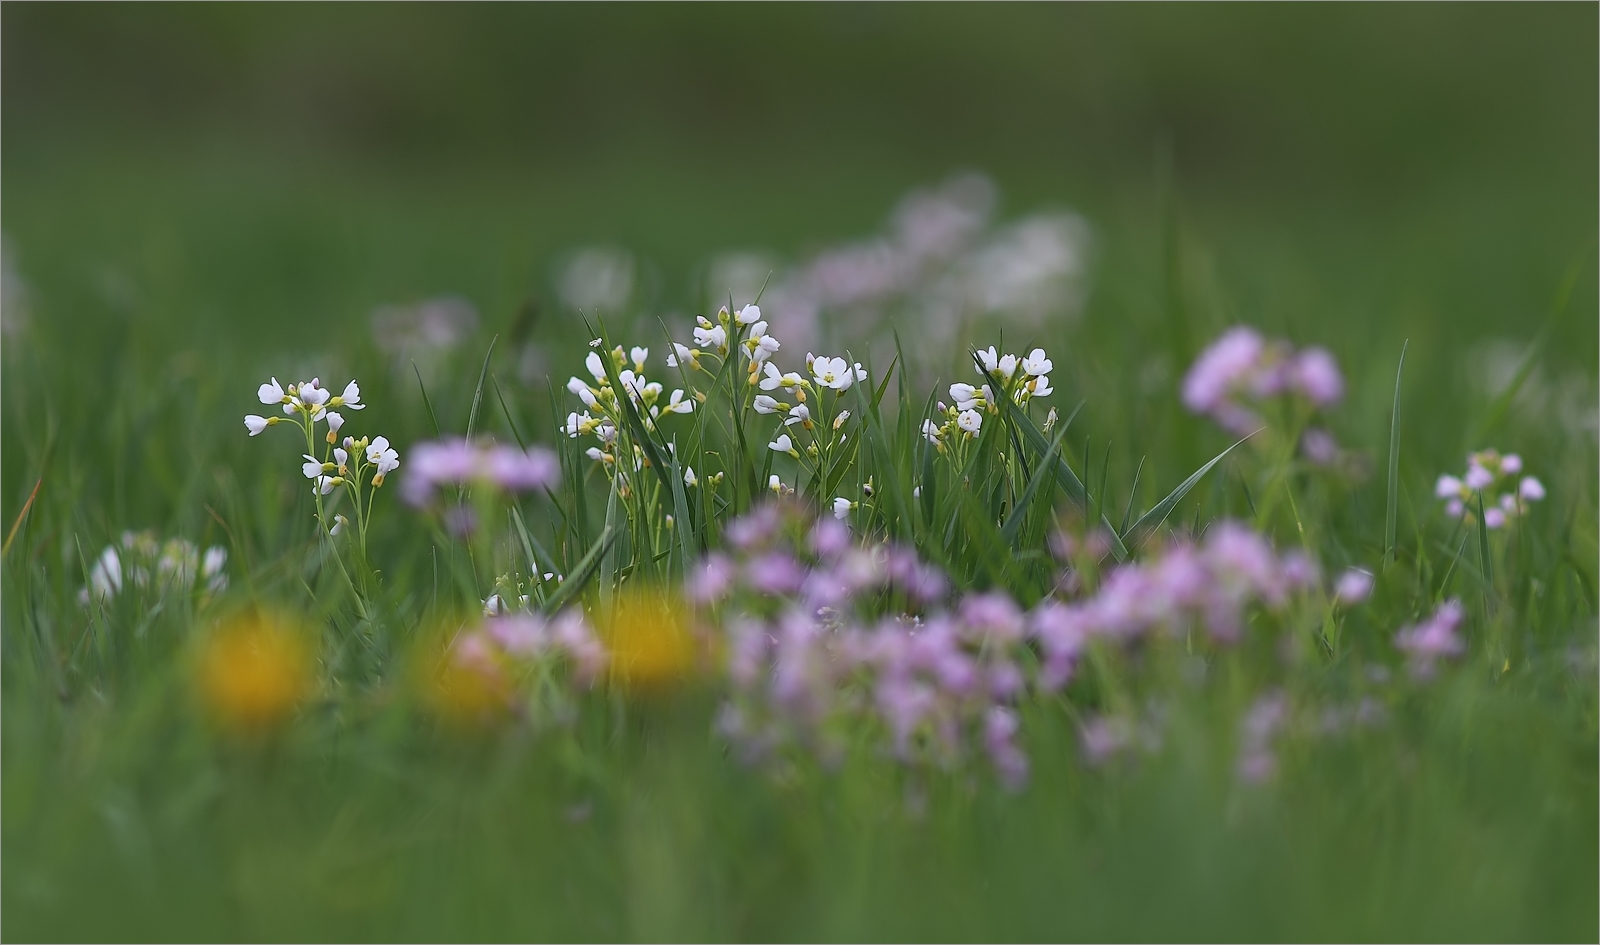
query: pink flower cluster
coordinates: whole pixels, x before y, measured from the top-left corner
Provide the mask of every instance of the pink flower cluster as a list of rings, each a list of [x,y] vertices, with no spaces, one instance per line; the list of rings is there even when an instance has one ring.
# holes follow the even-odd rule
[[[1193,412],[1211,417],[1226,430],[1242,437],[1260,427],[1263,421],[1256,408],[1260,401],[1284,395],[1300,395],[1317,408],[1331,407],[1342,399],[1345,385],[1336,361],[1326,349],[1311,346],[1297,351],[1284,341],[1268,341],[1252,328],[1240,326],[1227,331],[1199,356],[1184,379],[1182,395],[1186,406]],[[1318,454],[1327,453],[1332,439],[1323,430],[1309,432],[1311,452]]]
[[[408,503],[420,507],[430,504],[438,487],[448,485],[481,485],[507,492],[521,492],[554,487],[560,480],[560,465],[554,453],[542,447],[534,447],[525,451],[512,446],[456,438],[422,443],[413,448],[409,471],[402,485],[402,495]]]
[[[497,673],[505,662],[536,664],[557,660],[570,666],[576,679],[583,683],[592,683],[602,675],[607,665],[607,654],[580,609],[569,609],[553,617],[527,613],[518,613],[489,617],[471,630],[457,637],[451,644],[451,657],[460,665],[492,674]]]
[[[1451,599],[1443,604],[1432,614],[1421,622],[1404,628],[1396,634],[1394,644],[1407,658],[1409,670],[1414,679],[1425,680],[1432,678],[1440,661],[1461,656],[1465,651],[1465,642],[1458,636],[1457,631],[1464,617],[1464,610],[1459,600]]]
[[[1436,484],[1436,496],[1446,501],[1446,511],[1451,517],[1475,520],[1477,495],[1482,497],[1484,524],[1491,529],[1503,528],[1508,521],[1525,513],[1529,503],[1542,500],[1546,494],[1543,484],[1532,476],[1519,476],[1523,468],[1522,458],[1514,453],[1502,454],[1492,449],[1469,453],[1465,476],[1441,475]]]
[[[1022,610],[1005,594],[968,595],[954,610],[941,607],[947,585],[942,575],[907,550],[884,544],[857,547],[845,526],[829,517],[814,518],[793,505],[772,503],[729,525],[730,554],[711,555],[689,582],[691,598],[719,610],[732,694],[719,719],[719,729],[755,761],[794,744],[809,748],[826,761],[837,760],[861,731],[876,732],[886,753],[909,765],[950,769],[981,750],[1007,785],[1018,785],[1026,779],[1029,762],[1017,742],[1020,724],[1013,706],[1027,686],[1028,625]]]
[[[1316,586],[1320,577],[1315,563],[1299,551],[1278,555],[1263,536],[1238,523],[1224,521],[1212,527],[1198,544],[1175,544],[1150,561],[1123,565],[1109,573],[1095,594],[1072,602],[1046,601],[1034,610],[1029,619],[1043,648],[1044,669],[1040,677],[1047,689],[1065,682],[1078,652],[1092,638],[1129,641],[1160,630],[1180,633],[1190,628],[1199,628],[1220,644],[1238,641],[1246,612],[1252,605],[1280,609],[1295,594]]]

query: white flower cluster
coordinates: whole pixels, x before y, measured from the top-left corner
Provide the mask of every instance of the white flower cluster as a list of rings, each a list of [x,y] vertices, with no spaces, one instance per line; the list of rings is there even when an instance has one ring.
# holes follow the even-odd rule
[[[285,421],[294,423],[306,436],[306,451],[303,455],[302,474],[311,481],[321,517],[321,498],[341,485],[355,490],[354,506],[359,519],[365,520],[360,491],[370,472],[372,488],[382,487],[387,475],[400,466],[399,453],[384,436],[338,439],[346,418],[336,408],[359,411],[365,408],[357,381],[351,380],[339,395],[332,395],[316,378],[283,388],[275,377],[258,388],[258,399],[266,406],[280,405],[285,417],[247,415],[244,421],[250,436],[254,437],[269,427]],[[325,421],[327,426],[321,458],[314,454],[319,450],[315,425]],[[330,528],[330,534],[339,534],[347,520],[339,514]]]
[[[1477,495],[1482,497],[1484,524],[1491,529],[1498,529],[1527,511],[1527,503],[1543,500],[1546,490],[1539,480],[1531,476],[1518,477],[1524,467],[1520,456],[1513,453],[1503,454],[1491,449],[1469,454],[1467,473],[1462,477],[1440,475],[1436,485],[1436,497],[1446,500],[1446,512],[1453,517],[1474,521]]]
[[[227,577],[223,570],[227,559],[226,548],[210,546],[202,554],[193,543],[179,537],[162,542],[150,531],[123,532],[118,544],[107,545],[90,569],[87,586],[80,590],[79,602],[86,605],[92,600],[106,601],[119,595],[125,590],[154,588],[157,593],[188,593],[201,581],[205,593],[214,594],[227,589]]]
[[[998,375],[1005,386],[1002,393],[1019,406],[1025,406],[1034,398],[1047,396],[1055,392],[1048,375],[1053,368],[1053,363],[1043,348],[1035,348],[1024,357],[998,353],[994,346],[977,352],[980,373]],[[947,405],[942,401],[937,404],[938,413],[946,419],[941,423],[931,418],[923,420],[922,436],[942,449],[947,438],[953,436],[977,437],[981,430],[984,413],[998,413],[996,395],[989,384],[954,383],[948,388],[955,405]]]
[[[585,455],[614,469],[617,459],[618,429],[624,426],[621,405],[600,352],[591,351],[585,360],[592,382],[573,375],[566,387],[583,402],[583,412],[570,412],[563,429],[569,438],[594,434],[601,445],[587,449]],[[635,346],[627,352],[619,345],[606,355],[612,359],[621,386],[646,428],[652,430],[663,414],[688,414],[694,411],[697,399],[676,388],[663,402],[664,386],[648,379],[644,374],[649,348]],[[639,447],[635,444],[633,469],[641,468],[643,460]],[[669,356],[669,366],[677,362]]]

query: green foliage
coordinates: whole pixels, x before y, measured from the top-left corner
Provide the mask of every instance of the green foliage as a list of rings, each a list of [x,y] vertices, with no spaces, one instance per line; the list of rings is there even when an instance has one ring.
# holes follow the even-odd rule
[[[1597,464],[1591,414],[1568,417],[1564,390],[1592,409],[1596,382],[1594,9],[1112,11],[629,12],[621,37],[583,12],[394,13],[391,35],[353,11],[314,13],[341,56],[305,44],[302,14],[222,8],[72,15],[8,4],[4,231],[27,306],[6,296],[0,488],[0,785],[6,931],[12,939],[1594,939],[1597,931]],[[1060,574],[1048,537],[1109,531],[1107,568],[1228,518],[1256,521],[1282,546],[1377,572],[1372,600],[1277,636],[1311,651],[1286,670],[1276,650],[1198,661],[1181,641],[1094,667],[1068,696],[1022,707],[1032,780],[1014,795],[973,770],[918,778],[867,750],[774,770],[743,765],[712,732],[720,695],[709,682],[647,699],[595,691],[566,726],[531,717],[483,727],[450,723],[418,691],[416,666],[499,585],[532,586],[537,607],[608,606],[624,579],[677,581],[723,541],[720,526],[761,500],[773,471],[819,508],[844,495],[857,534],[905,541],[965,589],[1000,588],[1032,604]],[[575,401],[561,387],[593,339],[665,349],[663,311],[701,312],[707,292],[681,286],[713,251],[762,242],[792,254],[872,225],[905,186],[973,163],[993,170],[1014,203],[1068,202],[1098,228],[1092,287],[1081,317],[1030,328],[1055,360],[1056,396],[1025,408],[1003,397],[977,437],[943,452],[918,433],[952,380],[976,381],[966,346],[1000,342],[1000,324],[973,323],[941,364],[910,363],[897,335],[848,356],[869,374],[836,402],[852,411],[848,442],[811,476],[765,447],[777,421],[748,412],[737,358],[696,380],[708,401],[651,429],[624,399],[625,431],[651,465],[626,495],[560,429]],[[483,551],[379,489],[362,569],[346,574],[328,552],[290,442],[240,430],[257,384],[270,374],[360,378],[369,428],[400,446],[467,430],[558,451],[563,485],[495,511],[504,543]],[[1177,386],[1197,347],[1241,320],[1338,354],[1350,388],[1330,424],[1353,461],[1335,473],[1308,467],[1278,433],[1236,442],[1182,409]],[[1468,602],[1467,657],[1390,706],[1385,726],[1290,746],[1273,784],[1246,786],[1234,772],[1240,715],[1269,680],[1307,702],[1359,693],[1373,664],[1393,670],[1391,637],[1453,596]],[[318,656],[317,688],[288,725],[260,739],[220,731],[195,698],[193,655],[216,625],[253,604],[285,608]],[[127,594],[88,608],[77,599],[103,546],[141,528],[229,550],[227,593]],[[1440,513],[1432,481],[1486,445],[1520,452],[1551,497],[1503,533],[1465,527]],[[620,234],[652,264],[630,312],[561,311],[545,276],[560,249]],[[432,362],[383,355],[370,332],[373,307],[460,291],[483,313],[472,337]],[[1083,762],[1078,727],[1096,709],[1156,701],[1171,724],[1159,750],[1105,768]],[[195,74],[245,101],[249,62],[282,80],[306,59],[319,64],[303,85],[271,81],[241,132]],[[714,83],[752,83],[702,114],[668,107]],[[1483,346],[1499,338],[1521,353],[1501,384],[1486,375]],[[347,67],[371,82],[352,102],[316,91]],[[149,42],[109,46],[86,24],[116,21]],[[560,75],[559,94],[525,95],[541,69]],[[1270,72],[1293,107],[1259,98]],[[1160,176],[1148,164],[1155,140],[1171,141]]]

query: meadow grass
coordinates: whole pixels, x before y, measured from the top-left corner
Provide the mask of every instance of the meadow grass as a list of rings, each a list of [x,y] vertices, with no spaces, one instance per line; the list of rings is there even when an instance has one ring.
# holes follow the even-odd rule
[[[746,396],[739,373],[670,376],[663,310],[717,313],[673,287],[712,248],[744,241],[806,246],[875,225],[908,173],[944,174],[911,149],[862,152],[850,173],[796,155],[761,170],[675,145],[631,175],[597,163],[476,164],[447,183],[426,168],[290,160],[215,141],[96,149],[72,138],[7,145],[5,230],[26,301],[7,296],[0,527],[6,528],[0,639],[5,936],[14,939],[937,939],[1594,939],[1598,933],[1597,497],[1594,219],[1568,212],[1571,179],[1518,166],[1504,177],[1441,173],[1393,201],[1363,193],[1188,191],[1166,173],[1088,174],[1067,189],[1096,230],[1090,290],[1080,315],[1030,327],[978,318],[932,358],[916,352],[917,321],[829,350],[868,373],[827,407],[850,410],[849,442],[815,483],[768,445],[778,420],[727,406]],[[950,768],[895,759],[879,719],[859,717],[837,757],[797,744],[754,762],[718,726],[734,686],[722,671],[672,670],[670,685],[580,684],[561,666],[518,679],[506,714],[426,683],[450,637],[479,623],[485,597],[527,590],[535,608],[582,607],[596,625],[641,582],[677,586],[727,546],[726,525],[766,500],[772,472],[824,515],[844,495],[857,540],[894,540],[940,568],[958,594],[1000,591],[1030,608],[1057,593],[1059,532],[1108,547],[1080,572],[1088,595],[1119,558],[1149,563],[1231,519],[1319,562],[1326,584],[1350,566],[1374,572],[1372,595],[1358,606],[1251,607],[1244,643],[1215,646],[1199,633],[1095,650],[1066,687],[1015,700],[1029,776],[1012,786],[976,752]],[[1345,451],[1336,472],[1294,458],[1303,412],[1274,415],[1246,441],[1183,407],[1182,378],[1203,348],[1236,323],[1333,352],[1344,370],[1345,396],[1319,418]],[[359,382],[368,408],[347,422],[396,443],[403,465],[376,497],[364,546],[328,540],[286,429],[249,438],[239,423],[270,376]],[[564,387],[595,339],[651,347],[650,377],[712,394],[693,414],[662,419],[660,440],[618,402],[620,436],[656,453],[626,496],[560,427],[579,402]],[[480,531],[469,541],[398,495],[418,443],[463,433],[557,452],[562,484],[496,504],[478,487]],[[666,273],[627,311],[569,311],[543,288],[548,259],[596,235],[594,218],[629,221],[633,243]],[[227,550],[225,592],[138,589],[82,603],[102,548],[139,529]],[[1014,414],[1004,399],[971,440],[952,430],[943,454],[917,432],[953,382],[982,383],[971,354],[1047,348],[1057,392]],[[1447,514],[1434,482],[1487,446],[1517,453],[1549,494],[1505,529],[1488,533]],[[375,306],[448,291],[473,299],[484,318],[463,343],[416,366],[383,353],[367,316]],[[1240,776],[1249,713],[1275,692],[1305,714],[1377,698],[1383,721],[1324,736],[1303,727],[1275,742],[1270,776]],[[208,647],[253,608],[286,625],[297,641],[243,686]],[[1465,653],[1415,681],[1394,641],[1453,597],[1463,603]],[[1156,743],[1095,763],[1085,729],[1119,713],[1160,725]],[[1063,187],[1043,165],[1015,169],[1025,200]],[[1494,340],[1510,345],[1510,373],[1488,370]],[[774,360],[804,374],[801,352],[785,345]]]

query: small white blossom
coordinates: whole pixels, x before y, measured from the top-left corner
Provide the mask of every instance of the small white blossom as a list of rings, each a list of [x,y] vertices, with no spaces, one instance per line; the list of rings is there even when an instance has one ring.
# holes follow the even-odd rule
[[[976,435],[981,428],[982,416],[977,410],[967,409],[958,414],[957,421],[958,427],[969,434]]]
[[[749,304],[740,309],[736,316],[736,320],[739,324],[746,325],[758,322],[761,318],[761,311],[757,305],[753,304]]]
[[[590,351],[585,358],[585,366],[597,382],[604,384],[608,379],[604,363],[599,352]],[[569,390],[572,383],[569,382]]]
[[[697,349],[673,342],[672,347],[672,352],[667,355],[666,360],[667,367],[676,367],[682,364],[692,367],[697,367],[701,352]]]
[[[1043,348],[1035,348],[1022,360],[1021,365],[1025,373],[1031,376],[1038,377],[1048,374],[1053,368],[1053,362],[1048,358]]]
[[[694,399],[685,399],[683,390],[675,389],[670,396],[668,403],[663,408],[666,412],[680,414],[692,413],[694,409]]]
[[[756,412],[760,414],[771,414],[787,408],[787,404],[781,402],[770,396],[763,394],[755,396],[753,406]]]
[[[382,479],[387,473],[394,470],[400,465],[398,452],[389,446],[389,442],[383,435],[374,438],[366,451],[367,460],[376,466],[375,483]]]
[[[984,371],[993,372],[998,371],[999,361],[999,357],[995,347],[991,345],[987,350],[978,350],[977,355]]]
[[[856,379],[856,374],[843,358],[820,357],[813,360],[810,367],[814,379],[822,386],[841,391],[848,389]]]
[[[840,411],[835,417],[833,421],[832,426],[835,431],[840,430],[851,415],[850,410],[846,409]]]
[[[309,454],[302,454],[306,461],[302,465],[302,470],[305,477],[309,479],[317,479],[322,476],[325,469],[325,464],[320,460]]]
[[[692,488],[698,485],[698,479],[692,466],[686,468],[684,475],[684,479],[685,485]]]
[[[786,434],[780,434],[776,439],[768,444],[769,448],[774,451],[782,453],[790,453],[795,452],[791,438]]]
[[[342,427],[345,421],[342,415],[335,411],[328,411],[325,418],[329,426],[329,442],[333,442],[338,432]]]
[[[726,330],[722,325],[710,326],[708,322],[706,327],[696,327],[693,332],[694,340],[699,347],[721,349],[726,346],[727,338]]]
[[[759,385],[762,390],[769,391],[781,388],[789,388],[798,386],[805,381],[799,374],[793,372],[787,373],[780,372],[769,360],[763,364],[764,375]]]
[[[635,371],[643,373],[644,369],[644,365],[648,357],[649,351],[648,347],[643,347],[635,346],[630,349],[629,355]]]
[[[808,407],[804,404],[797,404],[788,412],[788,416],[784,421],[784,426],[790,426],[796,424],[806,424],[809,430],[810,413]]]
[[[363,410],[366,406],[361,403],[359,386],[355,380],[351,380],[346,386],[341,394],[330,402],[330,406],[343,406],[355,410]]]
[[[259,434],[263,431],[270,425],[277,422],[277,418],[267,418],[256,415],[247,415],[244,419],[245,424],[249,432],[249,436],[255,436]]]
[[[940,442],[942,427],[931,419],[924,419],[922,426],[922,433],[929,442],[936,444]]]
[[[285,404],[290,400],[274,376],[269,383],[260,385],[258,389],[258,398],[262,404],[269,405]]]
[[[998,373],[1009,380],[1015,373],[1019,361],[1015,355],[1007,354],[999,358],[997,365]]]
[[[846,519],[854,505],[849,499],[842,497],[836,497],[833,501],[833,513],[836,518],[840,520]]]

